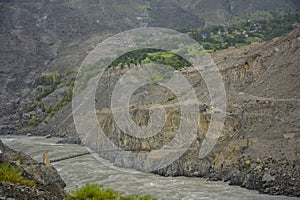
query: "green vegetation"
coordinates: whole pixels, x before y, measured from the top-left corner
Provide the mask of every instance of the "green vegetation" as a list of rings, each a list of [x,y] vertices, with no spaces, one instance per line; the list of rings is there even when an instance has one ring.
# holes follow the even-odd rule
[[[66,96],[65,95],[63,99],[56,102],[52,105],[52,107],[47,110],[47,113],[51,114],[52,116],[58,111],[65,106],[70,102],[72,101],[72,91],[71,88],[69,92]]]
[[[111,63],[109,65],[108,60],[101,60],[97,63],[83,66],[81,70],[81,76],[75,81],[78,83],[78,87],[76,87],[76,91],[73,91],[76,93],[82,90],[89,79],[96,76],[99,72],[107,66],[109,68],[120,67],[122,70],[125,66],[129,67],[132,65],[144,64],[153,62],[154,63],[169,66],[164,69],[158,67],[159,75],[164,77],[160,77],[155,75],[151,79],[160,80],[161,78],[166,81],[165,77],[170,75],[170,70],[172,71],[180,69],[184,67],[192,66],[192,65],[180,56],[176,54],[176,52],[172,53],[164,51],[165,50],[147,48],[145,49],[141,49],[129,52],[119,57]],[[167,72],[167,74],[164,73]]]
[[[244,167],[246,169],[250,169],[251,167],[251,163],[249,162],[245,162]]]
[[[36,78],[35,83],[36,85],[49,86],[57,85],[61,82],[60,81],[61,76],[57,76],[57,73],[51,73],[49,74],[45,74],[41,76]]]
[[[167,65],[172,67],[177,70],[182,68],[185,67],[191,66],[191,64],[181,57],[173,53],[167,52],[152,52],[154,53],[149,53],[147,54],[147,58],[142,61],[144,63],[148,62],[148,61],[152,62],[151,61],[158,64]]]
[[[36,100],[39,101],[40,101],[47,96],[53,92],[56,88],[56,86],[48,86],[50,87],[45,87],[40,89],[40,93],[37,95]]]
[[[36,104],[28,104],[27,106],[26,104],[25,110],[26,112],[30,112],[34,110],[37,106]]]
[[[62,76],[58,76],[57,73],[51,73],[49,74],[45,74],[41,76],[36,78],[35,83],[38,87],[39,91],[39,93],[36,97],[36,100],[39,101],[40,101],[45,97],[52,93],[57,87],[61,82]]]
[[[2,182],[6,182],[15,184],[19,184],[31,187],[34,187],[35,183],[33,180],[28,180],[26,179],[22,176],[22,172],[20,168],[12,166],[8,163],[2,163],[2,164],[0,168],[0,181]]]
[[[149,195],[143,196],[137,195],[123,196],[123,194],[119,192],[115,191],[111,189],[105,189],[102,185],[92,184],[88,184],[83,187],[79,189],[77,188],[74,190],[70,192],[70,196],[66,199],[69,200],[156,200],[156,198],[154,198]]]
[[[135,64],[133,65],[149,63],[151,62],[159,64],[166,65],[170,66],[177,70],[186,67],[190,66],[191,64],[184,59],[178,55],[173,53],[167,52],[163,50],[155,49],[139,49],[141,50],[137,50],[129,52],[121,56],[112,63],[109,67],[118,66],[124,67],[126,65]]]
[[[237,47],[250,44],[256,42],[265,41],[281,35],[290,31],[300,24],[300,20],[299,13],[283,12],[279,14],[265,11],[261,11],[255,13],[249,14],[248,19],[241,21],[237,21],[237,23],[225,26],[214,26],[201,30],[183,30],[189,32],[190,36],[200,43],[208,53],[212,53],[217,50],[221,50],[231,47]],[[186,55],[191,56],[195,54],[199,57],[199,54],[204,53],[203,49],[198,49],[198,47],[190,46],[192,47],[183,47],[179,50],[171,52],[167,52],[160,49],[145,48],[129,52],[121,56],[111,63],[109,63],[109,59],[102,60],[92,65],[87,65],[82,68],[82,75],[79,80],[81,88],[75,88],[80,91],[91,77],[95,77],[102,68],[107,66],[110,68],[118,67],[122,68],[140,64],[155,63],[164,66],[157,68],[150,78],[154,82],[159,82],[170,79],[174,70],[180,70],[181,68],[191,66],[190,63],[179,55]],[[75,77],[76,71],[71,70],[62,76],[55,73],[44,74],[36,79],[35,82],[38,87],[39,92],[36,97],[38,103],[34,105],[29,105],[26,109],[27,112],[33,111],[37,106],[45,111],[44,106],[40,105],[42,99],[52,93],[58,88],[66,86],[70,88],[70,92],[61,100],[54,103],[51,108],[46,109],[46,113],[53,115],[71,101]],[[28,120],[28,124],[35,125],[44,120],[41,118]],[[168,101],[172,101],[171,97]]]
[[[40,124],[44,119],[45,118],[39,117],[35,117],[37,118],[33,118],[27,121],[27,124],[32,126],[36,126]]]
[[[169,102],[177,98],[176,97],[175,95],[172,95],[168,97],[166,101],[167,102]]]
[[[14,162],[18,161],[21,161],[22,159],[23,158],[19,155],[14,157],[13,156],[12,161],[16,161]]]
[[[53,115],[58,111],[60,110],[70,102],[72,101],[72,92],[75,80],[75,74],[77,74],[77,71],[73,70],[69,70],[66,74],[62,74],[58,75],[56,72],[52,73],[44,74],[36,78],[35,83],[39,91],[35,99],[38,101],[32,104],[28,104],[25,109],[26,113],[27,112],[35,111],[38,107],[42,113],[35,114],[37,115],[25,122],[31,126],[37,126],[47,118],[47,114],[49,114]],[[62,98],[64,99],[59,100],[52,105],[51,108],[45,109],[45,106],[42,100],[57,89],[61,88],[63,87],[67,87],[69,88],[69,92]]]
[[[237,47],[253,43],[253,42],[269,40],[273,38],[281,35],[290,31],[300,23],[299,13],[288,13],[286,12],[279,14],[263,11],[256,13],[252,13],[247,20],[237,22],[239,23],[226,26],[213,26],[200,31],[199,30],[185,31],[190,32],[190,36],[196,40],[206,49],[206,53],[212,53],[216,50],[225,49],[231,47]],[[38,102],[27,106],[25,110],[28,112],[34,111],[37,107],[42,110],[43,114],[27,121],[27,125],[36,126],[45,120],[48,114],[53,115],[69,103],[72,99],[72,95],[76,71],[70,70],[65,74],[59,75],[55,72],[42,75],[35,80],[39,93],[35,96]],[[151,63],[160,64],[150,78],[154,82],[161,82],[167,80],[172,77],[172,72],[191,65],[189,62],[182,58],[179,54],[191,55],[196,54],[198,55],[201,50],[196,47],[185,47],[175,52],[167,52],[163,50],[149,48],[132,51],[121,56],[108,66],[113,68],[117,66],[121,67],[142,64]],[[63,99],[59,100],[46,110],[41,100],[46,97],[57,89],[62,87],[69,87],[70,91]],[[92,65],[88,65],[83,71],[80,82],[85,84],[91,77],[96,76],[102,66],[107,66],[109,60],[104,60]],[[167,99],[166,102],[171,101],[175,98],[172,96]],[[257,15],[261,16],[261,20],[250,20],[257,18]],[[138,70],[144,70],[142,68]]]
[[[300,23],[299,13],[285,12],[280,14],[276,13],[268,12],[264,11],[265,12],[256,13],[255,15],[260,15],[262,19],[258,20],[251,20],[251,16],[249,16],[249,19],[230,25],[226,26],[213,26],[200,31],[196,30],[191,31],[190,36],[201,44],[207,50],[218,50],[225,49],[231,47],[236,47],[250,44],[254,42],[265,41],[273,39],[291,31],[294,28]]]

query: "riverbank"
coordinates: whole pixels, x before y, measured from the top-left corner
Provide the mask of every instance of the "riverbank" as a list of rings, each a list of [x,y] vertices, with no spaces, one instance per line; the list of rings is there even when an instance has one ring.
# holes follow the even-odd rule
[[[216,171],[211,172],[208,176],[209,180],[218,181],[222,181],[229,182],[230,185],[237,185],[245,188],[251,190],[257,190],[261,193],[273,195],[282,195],[300,197],[300,163],[296,161],[288,161],[286,160],[278,161],[272,158],[267,158],[262,160],[258,159],[242,158],[238,164],[227,168]]]
[[[199,171],[203,170],[202,174],[194,170],[189,171],[187,170],[180,170],[180,164],[174,162],[172,165],[157,171],[154,173],[164,176],[175,176],[200,177],[205,178],[210,181],[222,181],[226,182],[230,185],[237,186],[251,190],[256,190],[263,194],[276,195],[282,195],[294,197],[300,197],[300,162],[295,160],[290,161],[286,160],[277,160],[271,157],[263,159],[255,159],[248,157],[242,157],[236,162],[221,168],[215,170],[211,165],[209,170],[205,170],[206,166],[200,166]]]
[[[29,156],[22,152],[15,151],[4,144],[0,140],[0,199],[36,199],[55,200],[59,200],[63,199],[67,197],[67,193],[63,189],[66,185],[59,175],[56,169],[50,166],[47,166],[34,160]]]
[[[213,199],[217,200],[221,199],[238,200],[283,199],[298,199],[289,197],[264,195],[260,194],[256,191],[252,191],[242,188],[234,186],[230,186],[226,183],[220,182],[206,181],[206,179],[189,177],[164,177],[146,173],[138,172],[134,170],[119,168],[106,161],[99,158],[97,159],[92,155],[88,155],[59,162],[53,164],[67,185],[65,189],[69,191],[73,189],[78,185],[80,187],[88,183],[102,184],[109,188],[119,191],[125,192],[126,195],[137,193],[145,195],[149,193],[159,199],[198,199]],[[38,161],[42,161],[42,153],[45,149],[49,151],[50,159],[55,159],[87,151],[85,147],[78,145],[70,145],[56,144],[59,138],[30,137],[20,136],[16,137],[6,136],[3,140],[4,143],[18,150],[25,152]]]

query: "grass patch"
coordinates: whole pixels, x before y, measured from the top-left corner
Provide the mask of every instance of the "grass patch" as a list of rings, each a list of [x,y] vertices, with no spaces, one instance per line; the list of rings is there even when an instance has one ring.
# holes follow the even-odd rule
[[[41,88],[39,93],[36,98],[37,101],[40,101],[47,96],[53,92],[54,92],[54,91],[56,88],[56,86],[49,86]]]
[[[44,119],[40,117],[36,118],[33,118],[29,120],[26,122],[27,124],[32,126],[36,126],[43,122]]]
[[[2,163],[1,167],[0,168],[0,181],[2,182],[6,182],[15,184],[19,184],[31,187],[33,187],[35,186],[35,182],[33,180],[29,180],[25,179],[22,175],[22,172],[20,168],[12,166],[8,163]]]
[[[72,101],[72,92],[70,89],[70,92],[66,95],[65,96],[62,100],[55,102],[52,106],[52,107],[47,110],[47,113],[51,114],[53,116],[56,112],[60,110],[65,106]]]
[[[170,95],[165,102],[165,103],[168,102],[172,101],[172,100],[176,99],[176,96],[174,95]]]
[[[152,197],[149,195],[143,196],[137,195],[123,196],[123,193],[121,193],[111,189],[105,189],[102,185],[92,184],[88,184],[83,187],[79,189],[79,188],[74,189],[76,190],[71,191],[69,196],[66,200],[84,200],[88,199],[89,200],[156,200],[158,199]]]
[[[61,74],[59,75],[55,72],[47,74],[43,74],[35,79],[35,85],[37,86],[38,92],[35,98],[37,103],[28,104],[25,108],[25,112],[37,111],[37,116],[30,119],[26,121],[26,124],[33,127],[38,125],[44,121],[47,118],[48,114],[55,115],[57,111],[61,110],[65,106],[72,101],[72,93],[77,71],[73,70],[69,70],[66,74]],[[56,90],[63,87],[68,87],[70,91],[60,100],[57,100],[51,107],[46,110],[45,106],[42,100]]]
[[[57,73],[52,73],[48,74],[44,74],[40,76],[35,79],[35,83],[36,85],[47,86],[59,85],[60,84],[61,76],[58,76]]]

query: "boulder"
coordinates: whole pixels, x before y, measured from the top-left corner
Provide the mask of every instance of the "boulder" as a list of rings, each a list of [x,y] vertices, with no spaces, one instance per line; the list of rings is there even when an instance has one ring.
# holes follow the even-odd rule
[[[58,141],[57,144],[79,144],[77,145],[81,144],[81,142],[80,138],[70,137],[69,138],[65,138]]]

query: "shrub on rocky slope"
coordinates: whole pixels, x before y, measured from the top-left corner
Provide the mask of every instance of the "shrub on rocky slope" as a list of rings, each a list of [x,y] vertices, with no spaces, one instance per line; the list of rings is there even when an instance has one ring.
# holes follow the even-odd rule
[[[58,174],[56,170],[52,167],[47,167],[43,164],[38,163],[28,156],[21,152],[14,151],[5,145],[0,141],[0,166],[1,164],[0,173],[0,197],[4,198],[27,199],[34,199],[59,200],[64,199],[67,195],[63,189],[65,186],[65,184]]]

